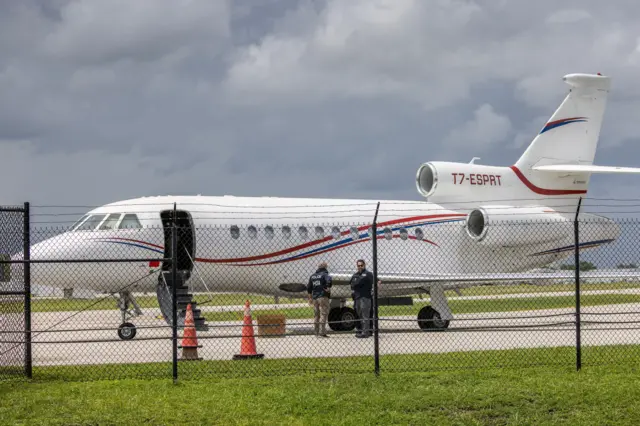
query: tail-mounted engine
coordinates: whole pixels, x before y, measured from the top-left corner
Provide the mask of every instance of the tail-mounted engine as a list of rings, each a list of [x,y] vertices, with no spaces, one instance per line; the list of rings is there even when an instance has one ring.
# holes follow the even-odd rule
[[[465,225],[466,232],[470,238],[484,245],[509,246],[517,246],[527,244],[540,244],[559,240],[571,236],[573,231],[573,223],[570,217],[559,213],[549,208],[539,207],[490,206],[474,209],[468,214]]]
[[[433,202],[463,202],[501,199],[508,195],[507,182],[513,173],[506,167],[487,166],[468,163],[438,162],[427,162],[420,166],[416,175],[416,185],[419,193]]]

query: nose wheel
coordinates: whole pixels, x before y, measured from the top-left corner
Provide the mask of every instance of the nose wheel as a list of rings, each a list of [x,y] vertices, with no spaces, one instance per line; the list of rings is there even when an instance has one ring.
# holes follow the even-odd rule
[[[118,328],[118,337],[122,340],[130,340],[134,338],[136,334],[136,329],[135,325],[128,321],[135,316],[142,315],[142,311],[130,292],[120,292],[117,304],[122,316],[122,323]],[[130,303],[133,307],[133,313],[129,309]]]
[[[124,322],[126,323],[121,324],[118,329],[118,335],[121,340],[130,340],[134,338],[136,334],[136,328],[134,324],[128,322]]]

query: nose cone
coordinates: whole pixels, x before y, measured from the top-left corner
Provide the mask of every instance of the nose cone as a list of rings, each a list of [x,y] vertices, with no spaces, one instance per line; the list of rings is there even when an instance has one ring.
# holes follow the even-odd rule
[[[86,265],[69,263],[64,260],[80,259],[88,254],[83,249],[86,245],[85,241],[72,233],[63,233],[31,245],[29,256],[32,261],[54,261],[45,263],[31,263],[31,280],[32,288],[39,286],[58,288],[67,288],[75,286],[77,280],[85,278]],[[23,277],[23,264],[15,264],[17,276]],[[23,260],[23,253],[13,255],[15,260]]]
[[[83,241],[77,238],[72,238],[72,233],[65,233],[47,239],[38,243],[31,245],[30,250],[30,258],[33,260],[61,260],[78,259],[80,243],[81,245]]]

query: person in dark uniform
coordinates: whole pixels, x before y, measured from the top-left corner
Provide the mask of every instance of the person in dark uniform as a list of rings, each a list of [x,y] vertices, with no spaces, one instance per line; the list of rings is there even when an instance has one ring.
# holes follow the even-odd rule
[[[360,320],[359,332],[355,336],[359,338],[369,338],[372,334],[371,325],[372,307],[373,274],[367,270],[364,260],[359,259],[356,264],[358,271],[351,276],[350,285],[352,292],[352,297],[354,301],[354,307]]]
[[[327,320],[328,319],[330,290],[332,285],[332,280],[331,276],[328,272],[328,266],[326,262],[320,263],[316,272],[310,276],[307,289],[309,303],[314,307],[314,326],[316,336],[323,337],[329,337],[326,332]]]

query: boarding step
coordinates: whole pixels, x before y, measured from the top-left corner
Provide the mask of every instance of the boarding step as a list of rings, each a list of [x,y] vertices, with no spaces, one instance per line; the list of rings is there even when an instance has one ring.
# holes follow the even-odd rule
[[[194,295],[189,292],[189,288],[185,284],[190,275],[188,271],[177,271],[175,284],[176,300],[176,307],[178,311],[178,326],[184,327],[184,319],[186,315],[186,309],[190,303],[197,331],[207,331],[209,328],[206,322],[206,318],[201,316],[202,312],[198,307],[197,302],[193,300]],[[173,283],[171,271],[163,271],[164,280],[159,281],[157,290],[159,303],[164,316],[167,323],[171,324],[170,319],[172,316],[173,302]]]

